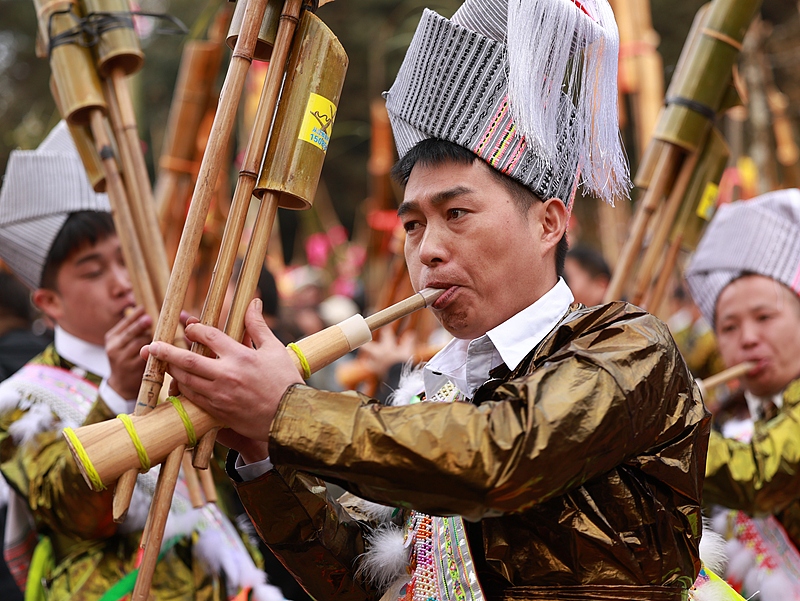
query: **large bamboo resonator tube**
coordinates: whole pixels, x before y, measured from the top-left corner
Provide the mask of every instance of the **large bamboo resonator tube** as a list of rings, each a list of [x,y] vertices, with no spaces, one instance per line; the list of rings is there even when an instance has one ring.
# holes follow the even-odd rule
[[[365,319],[358,315],[301,340],[287,348],[299,372],[304,378],[371,340],[373,331],[393,321],[433,304],[445,290],[439,289],[426,289]],[[127,471],[141,469],[139,454],[121,420],[109,420],[75,429],[74,436],[66,436],[69,447],[88,485],[94,490],[101,490],[100,482],[107,487]],[[152,464],[159,464],[177,447],[189,444],[187,429],[183,418],[171,403],[163,403],[148,414],[131,418],[135,430]],[[213,417],[186,399],[181,404],[198,438],[213,428],[222,426]]]

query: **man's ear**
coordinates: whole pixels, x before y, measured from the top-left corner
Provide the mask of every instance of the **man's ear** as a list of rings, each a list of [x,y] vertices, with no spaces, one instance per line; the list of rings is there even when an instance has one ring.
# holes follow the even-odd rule
[[[543,202],[541,223],[542,225],[542,241],[548,245],[555,247],[563,237],[567,229],[569,218],[569,213],[563,201],[557,198],[551,198]]]
[[[58,323],[63,313],[63,305],[62,300],[58,292],[47,288],[39,288],[33,292],[32,297],[33,303],[49,318],[54,322]]]

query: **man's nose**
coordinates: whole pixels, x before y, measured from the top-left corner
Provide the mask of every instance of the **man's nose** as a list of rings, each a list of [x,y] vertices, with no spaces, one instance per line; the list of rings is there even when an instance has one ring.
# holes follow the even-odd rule
[[[441,263],[448,261],[449,256],[448,247],[449,241],[445,229],[434,224],[430,223],[426,227],[419,248],[419,261],[428,266]]]
[[[760,332],[757,323],[747,320],[741,326],[740,345],[744,348],[751,348],[757,345],[760,341]]]
[[[132,285],[130,275],[125,265],[114,265],[112,269],[112,283],[114,292],[119,295],[127,294],[132,291]]]

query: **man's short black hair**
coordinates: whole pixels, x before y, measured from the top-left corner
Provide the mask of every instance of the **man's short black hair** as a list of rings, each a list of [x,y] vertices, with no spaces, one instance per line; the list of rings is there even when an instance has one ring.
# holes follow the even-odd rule
[[[477,160],[483,160],[473,152],[457,144],[437,138],[428,138],[418,143],[402,158],[395,165],[392,170],[392,177],[403,186],[407,185],[411,172],[416,164],[434,167],[447,163],[470,165]],[[527,219],[528,210],[534,201],[543,201],[527,187],[508,176],[490,167],[490,172],[499,182],[503,184],[511,195],[521,215]],[[555,254],[556,272],[559,277],[563,276],[565,260],[569,249],[566,232],[557,245]]]
[[[2,294],[0,294],[0,317],[7,316],[21,319],[28,323],[32,322],[34,318],[34,312],[33,307],[30,301],[30,293],[27,287],[12,274],[8,272],[0,272],[0,290],[2,290]]]
[[[57,291],[56,282],[58,271],[63,264],[76,252],[87,246],[91,246],[115,234],[115,227],[111,214],[107,212],[93,211],[78,211],[70,214],[55,239],[49,252],[42,274],[41,287]]]
[[[567,257],[576,261],[585,272],[587,272],[592,279],[602,276],[610,280],[612,275],[609,267],[602,254],[590,247],[583,245],[579,245],[567,252]]]

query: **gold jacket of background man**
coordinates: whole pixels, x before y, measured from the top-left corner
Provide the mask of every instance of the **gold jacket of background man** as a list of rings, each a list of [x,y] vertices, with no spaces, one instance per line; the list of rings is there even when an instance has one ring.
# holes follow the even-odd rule
[[[512,373],[502,364],[476,393],[472,403],[421,403],[403,407],[383,407],[370,399],[294,386],[284,396],[271,430],[270,457],[277,468],[254,480],[237,484],[239,493],[260,535],[314,598],[329,600],[379,599],[380,594],[355,574],[368,530],[328,496],[321,478],[339,483],[354,494],[379,503],[439,515],[460,515],[468,519],[469,542],[487,599],[558,599],[557,587],[568,587],[572,598],[648,599],[677,601],[693,583],[699,569],[698,547],[701,530],[700,500],[710,423],[694,382],[664,324],[638,308],[620,302],[587,309],[574,304],[561,322]]]
[[[761,419],[755,421],[753,439],[748,443],[724,437],[717,432],[712,433],[709,448],[704,494],[704,501],[743,511],[751,515],[772,514],[780,521],[793,541],[796,547],[800,548],[800,378],[790,383],[782,393],[783,403],[776,416],[769,420]]]

